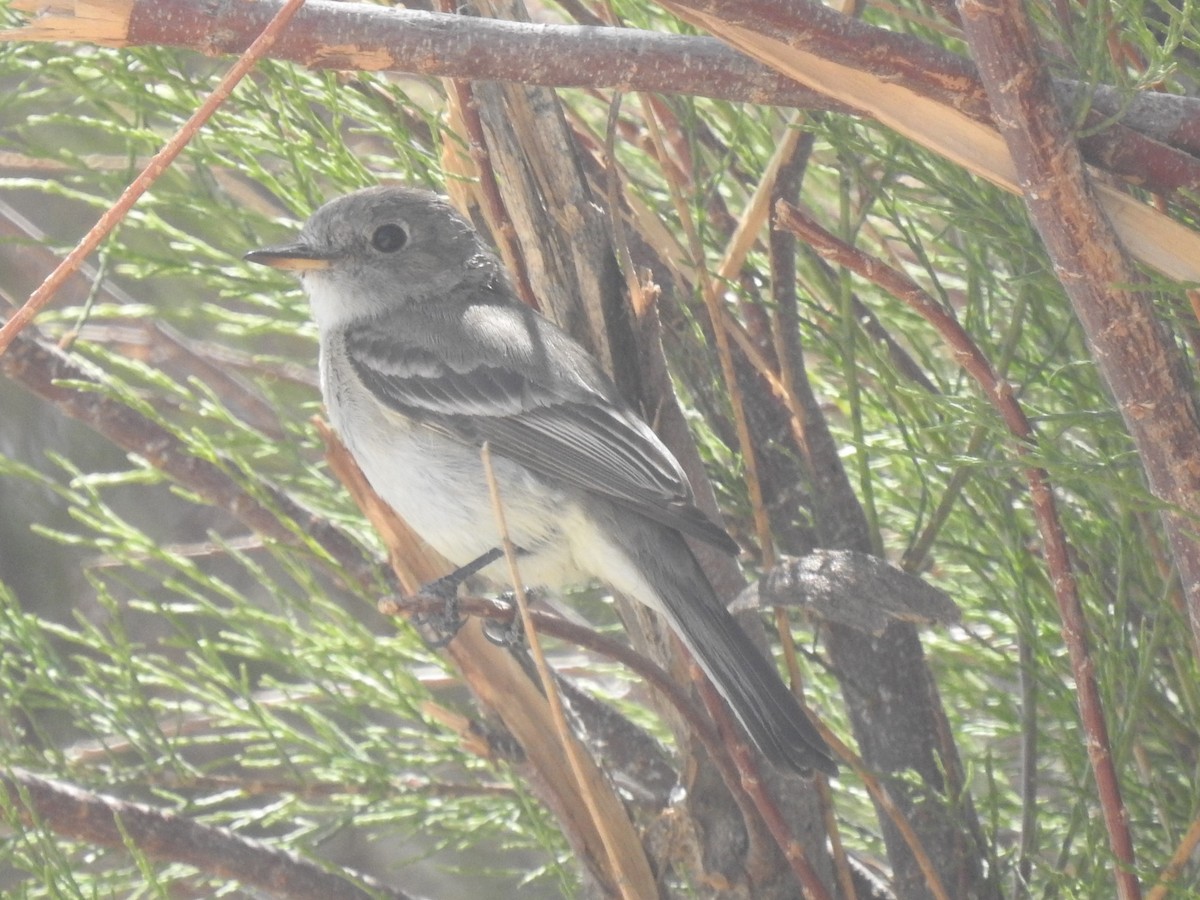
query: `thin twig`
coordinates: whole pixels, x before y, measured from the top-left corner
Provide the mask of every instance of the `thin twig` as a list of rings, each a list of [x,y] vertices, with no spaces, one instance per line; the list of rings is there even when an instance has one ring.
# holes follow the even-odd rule
[[[717,347],[717,353],[728,393],[740,450],[746,470],[746,481],[758,540],[764,566],[768,567],[773,564],[774,554],[772,535],[758,472],[757,455],[752,439],[741,391],[730,350],[728,333],[724,325],[723,307],[715,286],[704,265],[703,247],[679,185],[670,175],[670,167],[664,166],[663,170],[680,223],[684,231],[695,266],[700,290],[708,312]],[[643,116],[654,144],[659,147],[660,158],[666,155],[662,136],[654,113],[647,104],[643,104]]]
[[[746,470],[746,482],[764,567],[773,565],[774,543],[758,469],[757,455],[729,343],[728,315],[717,293],[716,286],[704,267],[704,251],[679,185],[670,175],[670,167],[663,167],[667,183],[696,268],[696,273],[717,345],[717,352],[730,401],[739,445]],[[824,888],[772,799],[762,790],[761,781],[747,751],[740,741],[733,740],[734,758],[738,765],[743,786],[755,804],[797,878],[812,896],[823,896]],[[653,142],[659,149],[660,158],[667,155],[653,110],[643,103],[643,115]],[[709,696],[701,689],[711,713],[716,717],[728,720],[728,712],[720,702],[708,702]],[[731,726],[722,730],[729,736],[738,733]]]
[[[721,775],[741,813],[748,834],[751,853],[771,838],[764,830],[767,826],[762,808],[746,789],[744,780],[729,753],[729,748],[707,719],[703,718],[685,695],[668,677],[663,684],[653,683],[661,689],[670,687],[669,699],[688,722]],[[625,273],[634,311],[639,317],[648,314],[651,295],[636,277],[620,211],[620,169],[613,149],[622,95],[616,94],[612,102],[606,133],[606,155],[609,165],[606,184],[614,246],[620,257],[622,269]],[[729,729],[727,733],[736,734],[735,730]]]
[[[796,838],[773,795],[765,788],[756,759],[739,735],[729,708],[710,683],[702,683],[700,693],[710,714],[718,723],[739,772],[741,788],[750,797],[792,872],[810,900],[831,900],[828,891],[813,867],[803,846]],[[693,664],[697,678],[701,675],[699,667]]]
[[[347,577],[358,586],[374,592],[387,583],[386,572],[343,532],[326,519],[307,511],[288,495],[258,478],[250,479],[233,464],[223,460],[221,465],[194,455],[184,442],[168,429],[96,388],[101,384],[93,373],[51,344],[35,337],[36,328],[18,333],[7,353],[0,355],[0,373],[54,405],[61,413],[80,421],[121,448],[146,462],[214,507],[221,508],[262,536],[292,546],[307,544],[317,550],[323,559],[332,562],[335,575]]]

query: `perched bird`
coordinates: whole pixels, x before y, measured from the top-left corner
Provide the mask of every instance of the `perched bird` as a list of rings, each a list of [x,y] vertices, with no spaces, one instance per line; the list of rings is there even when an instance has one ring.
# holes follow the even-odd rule
[[[571,337],[519,301],[501,263],[467,221],[435,193],[398,187],[378,187],[327,202],[308,220],[295,243],[251,251],[246,259],[300,274],[320,336],[320,383],[330,419],[377,493],[445,558],[462,567],[501,546],[479,450],[488,441],[511,540],[519,550],[521,577],[530,584],[559,588],[596,578],[664,615],[764,756],[798,770],[837,773],[830,751],[778,675],[721,603],[683,538],[686,534],[736,554],[734,541],[694,505],[690,484],[671,452],[623,400],[596,361]],[[506,572],[483,570],[505,584]]]

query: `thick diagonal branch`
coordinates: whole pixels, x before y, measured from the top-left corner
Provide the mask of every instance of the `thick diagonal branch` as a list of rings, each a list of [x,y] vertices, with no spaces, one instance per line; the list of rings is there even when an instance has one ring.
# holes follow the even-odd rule
[[[1200,422],[1183,365],[1154,309],[1147,283],[1132,263],[1095,198],[1077,150],[1054,105],[1050,80],[1040,60],[1036,34],[1020,0],[1000,0],[987,4],[974,0],[960,0],[959,9],[1002,133],[1016,165],[1028,209],[1085,332],[1094,359],[1112,391],[1141,458],[1152,492],[1166,504],[1162,517],[1182,580],[1194,633],[1200,636],[1200,544],[1196,537],[1196,520],[1200,513]],[[1141,896],[1134,870],[1134,852],[1113,763],[1106,750],[1088,743],[1116,865],[1115,877],[1122,898]],[[1079,698],[1083,715],[1099,698],[1081,690]]]
[[[20,770],[0,774],[0,790],[7,792],[7,801],[26,821],[37,822],[61,834],[93,845],[122,848],[133,842],[148,859],[184,863],[290,900],[365,900],[380,897],[406,900],[414,895],[386,886],[362,874],[336,874],[296,855],[221,828],[212,827],[168,811],[99,794]]]
[[[1200,419],[1186,368],[1156,312],[1148,283],[1132,262],[1099,205],[1071,137],[1054,106],[1049,79],[1039,61],[1033,32],[1020,1],[1002,0],[993,5],[964,0],[961,4],[965,26],[1024,189],[1025,202],[1085,333],[1097,365],[1112,392],[1139,453],[1152,492],[1167,505],[1163,519],[1185,590],[1193,633],[1200,639]]]

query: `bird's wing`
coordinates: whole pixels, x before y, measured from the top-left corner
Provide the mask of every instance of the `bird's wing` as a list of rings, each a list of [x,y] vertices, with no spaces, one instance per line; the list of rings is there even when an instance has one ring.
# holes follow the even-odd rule
[[[430,328],[417,316],[371,321],[346,331],[346,350],[361,381],[385,407],[475,446],[488,442],[492,451],[519,463],[531,471],[605,497],[662,523],[736,554],[737,547],[728,534],[695,506],[690,486],[678,463],[649,427],[617,398],[615,389],[585,352],[555,327],[525,311],[506,307],[490,307],[482,317],[455,319],[453,340],[445,340],[446,328]]]

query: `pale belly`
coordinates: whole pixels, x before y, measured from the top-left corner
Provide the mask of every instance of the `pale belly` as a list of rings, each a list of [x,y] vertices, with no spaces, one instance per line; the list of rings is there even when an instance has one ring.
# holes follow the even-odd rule
[[[334,384],[321,372],[330,420],[378,495],[435,550],[458,567],[501,545],[500,529],[495,516],[479,449],[459,442],[383,408],[353,376]],[[591,565],[581,565],[572,546],[592,529],[575,494],[548,486],[519,465],[494,455],[491,463],[498,483],[510,540],[523,551],[519,559],[520,575],[525,584],[561,587],[585,582],[594,574]],[[501,560],[483,573],[493,581],[508,584],[507,566]]]

